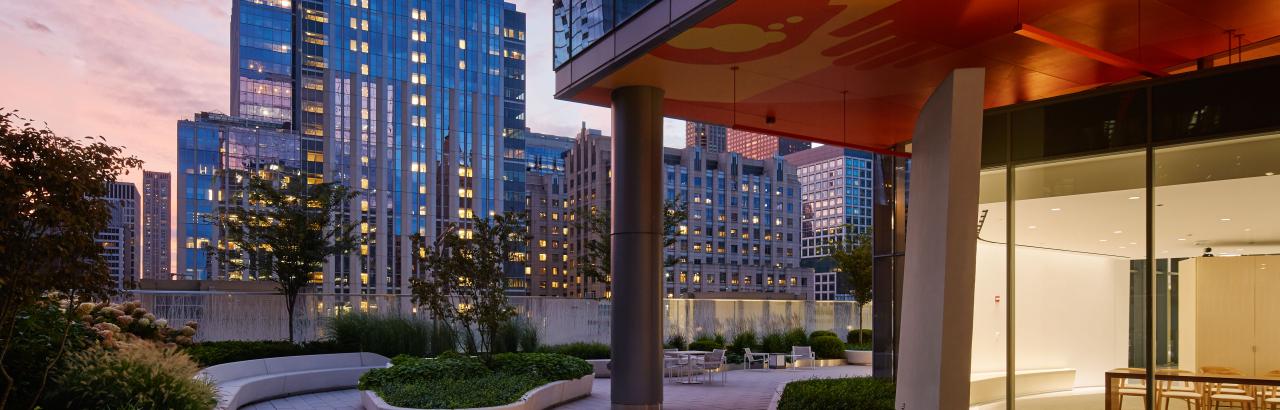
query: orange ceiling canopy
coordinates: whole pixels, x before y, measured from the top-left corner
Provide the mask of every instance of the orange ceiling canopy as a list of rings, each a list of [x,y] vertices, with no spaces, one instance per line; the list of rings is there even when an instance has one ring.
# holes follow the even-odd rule
[[[953,68],[986,67],[986,104],[988,108],[1079,91],[1121,81],[1157,76],[1194,68],[1198,59],[1225,62],[1230,49],[1250,50],[1249,58],[1277,55],[1276,37],[1280,34],[1280,3],[1273,0],[790,0],[739,0],[730,2],[678,32],[667,33],[640,54],[558,90],[558,98],[606,106],[610,89],[628,85],[650,85],[665,89],[667,116],[848,146],[881,149],[909,140],[916,114],[934,88]]]

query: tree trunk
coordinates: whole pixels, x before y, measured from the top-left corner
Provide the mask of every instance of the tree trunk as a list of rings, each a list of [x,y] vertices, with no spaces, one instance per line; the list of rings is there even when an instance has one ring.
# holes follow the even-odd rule
[[[863,303],[857,303],[857,312],[856,312],[858,320],[858,339],[859,344],[864,343],[863,321]]]
[[[289,331],[288,340],[290,343],[294,342],[294,323],[295,305],[297,294],[295,293],[286,293],[286,303],[288,327],[288,333]]]

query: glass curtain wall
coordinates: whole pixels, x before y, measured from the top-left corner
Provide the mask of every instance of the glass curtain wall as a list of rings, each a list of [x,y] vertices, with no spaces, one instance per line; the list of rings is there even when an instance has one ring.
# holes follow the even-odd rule
[[[1280,187],[1280,100],[1280,82],[1261,80],[1263,74],[1280,74],[1280,61],[1136,85],[991,111],[985,116],[976,267],[971,403],[974,409],[1117,409],[1280,408],[1280,296]]]

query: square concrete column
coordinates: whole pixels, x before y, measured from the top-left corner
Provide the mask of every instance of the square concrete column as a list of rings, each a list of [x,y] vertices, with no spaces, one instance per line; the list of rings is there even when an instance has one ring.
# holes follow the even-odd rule
[[[968,409],[969,397],[981,137],[985,71],[979,67],[954,70],[932,94],[919,114],[912,141],[912,162],[902,298],[902,312],[897,379],[897,409]]]
[[[663,192],[662,138],[663,124],[662,108],[663,90],[653,87],[629,86],[615,89],[612,93],[612,119],[613,123],[611,227],[612,326],[611,330],[612,364],[611,400],[613,409],[660,409],[663,399],[662,309],[662,214]]]

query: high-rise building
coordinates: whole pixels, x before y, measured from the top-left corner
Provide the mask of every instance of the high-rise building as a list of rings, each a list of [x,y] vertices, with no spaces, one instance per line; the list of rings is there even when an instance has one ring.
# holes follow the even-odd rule
[[[142,213],[143,249],[142,278],[153,279],[171,279],[170,273],[171,269],[170,238],[171,174],[166,172],[144,171],[143,178],[143,202]]]
[[[139,229],[138,223],[139,205],[139,194],[135,184],[114,181],[109,183],[108,192],[104,199],[108,203],[111,215],[107,227],[96,235],[96,240],[103,248],[102,255],[106,263],[109,275],[118,288],[124,288],[137,281],[140,261],[138,241]]]
[[[521,278],[527,289],[528,294],[538,296],[566,296],[569,289],[560,278],[568,274],[568,215],[565,211],[566,189],[565,155],[573,146],[576,139],[546,134],[527,132],[525,154],[527,178],[526,183],[526,207],[528,211],[530,240],[528,250],[520,256],[527,261]]]
[[[705,152],[709,154],[721,153],[726,151],[727,140],[726,127],[713,124],[690,121],[686,121],[686,147],[699,147]]]
[[[833,241],[842,238],[848,226],[860,233],[870,229],[872,222],[872,166],[873,156],[870,152],[828,145],[787,155],[784,160],[796,167],[801,186],[802,227],[801,256],[803,265],[814,268],[817,272],[815,283],[815,298],[819,300],[834,300],[846,298],[848,294],[847,283],[843,276],[832,271],[833,265],[828,257],[830,253],[828,247]]]
[[[232,117],[213,113],[198,113],[190,120],[180,120],[177,125],[178,132],[177,225],[177,268],[172,277],[178,279],[204,280],[215,279],[245,279],[236,272],[229,272],[221,268],[213,255],[208,252],[208,247],[220,243],[216,220],[221,211],[236,204],[229,202],[248,186],[243,174],[301,169],[303,162],[300,136],[282,128],[275,122]]]
[[[569,137],[564,137],[547,134],[528,132],[526,138],[525,161],[525,169],[528,174],[557,174],[562,176],[566,173],[565,160],[565,155],[574,146],[576,139]]]
[[[328,262],[316,283],[324,293],[357,294],[406,293],[411,275],[411,237],[416,234],[432,238],[440,231],[466,235],[470,217],[491,215],[504,211],[503,167],[507,77],[513,51],[506,48],[520,38],[523,25],[510,20],[524,17],[497,0],[427,2],[235,0],[232,15],[232,115],[260,121],[258,138],[267,133],[294,134],[295,151],[278,160],[295,162],[309,182],[339,182],[359,190],[342,217],[359,227],[360,250]],[[205,260],[192,259],[182,266],[200,278],[211,273],[195,272]],[[211,237],[203,232],[180,240]],[[216,208],[207,206],[190,212],[211,212]],[[193,190],[183,196],[207,193]],[[205,143],[218,145],[217,138]]]
[[[811,142],[784,137],[776,136],[755,132],[733,129],[727,129],[726,134],[726,149],[730,152],[740,153],[745,158],[764,160],[777,156],[784,156],[811,148]]]
[[[525,14],[517,10],[514,4],[504,2],[502,31],[503,93],[503,136],[504,144],[503,185],[504,211],[520,211],[524,209],[525,201],[525,168],[524,164],[526,125],[525,98],[526,94],[525,67],[526,34],[525,29]]]
[[[799,266],[800,217],[799,210],[800,188],[794,169],[779,157],[766,160],[751,160],[734,153],[708,154],[698,147],[664,149],[665,199],[688,204],[688,218],[679,226],[676,242],[664,249],[664,258],[672,264],[665,268],[664,288],[668,297],[777,299],[811,299],[813,270]],[[589,234],[573,223],[591,211],[608,213],[611,193],[610,138],[584,130],[577,143],[567,156],[568,171],[569,252],[570,272],[559,279],[561,287],[568,286],[565,297],[609,297],[611,289],[605,284],[582,278],[577,269],[577,258],[582,255]],[[553,277],[550,289],[557,286]]]

